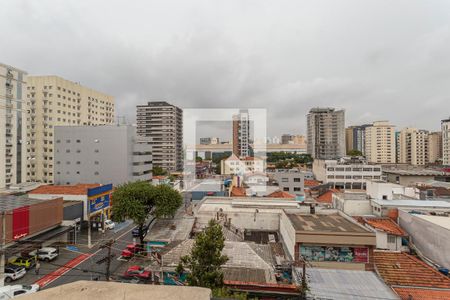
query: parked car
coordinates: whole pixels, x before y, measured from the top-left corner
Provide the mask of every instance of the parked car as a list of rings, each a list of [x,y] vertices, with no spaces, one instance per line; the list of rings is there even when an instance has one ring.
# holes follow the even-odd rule
[[[107,219],[106,221],[105,219],[105,228],[111,230],[115,228],[115,222],[114,222],[111,220]]]
[[[139,231],[139,227],[137,227],[132,230],[132,236],[137,238],[138,237],[140,236]],[[149,226],[145,225],[142,230],[143,230],[144,235],[148,233]]]
[[[129,259],[133,257],[134,255],[143,251],[143,249],[142,245],[136,244],[130,244],[122,251],[121,256],[122,258]]]
[[[34,257],[35,256],[37,255],[38,259],[41,260],[50,261],[58,257],[59,254],[57,249],[52,247],[43,247],[43,248],[35,250],[29,253],[29,255]]]
[[[17,297],[23,295],[34,293],[38,291],[39,291],[39,285],[35,284],[31,285],[12,285],[1,287],[0,288],[0,300],[5,300]]]
[[[135,265],[136,266],[132,266],[127,269],[124,274],[123,277],[128,278],[136,278],[144,280],[150,280],[151,278],[151,272],[144,269],[143,267]]]
[[[24,267],[22,267],[14,265],[7,265],[6,267],[5,265],[4,275],[5,279],[4,279],[6,283],[17,280],[23,277],[26,273],[26,271]]]
[[[28,270],[32,268],[36,265],[36,256],[32,256],[16,257],[14,256],[8,259],[8,263],[16,266],[25,267],[26,270]]]

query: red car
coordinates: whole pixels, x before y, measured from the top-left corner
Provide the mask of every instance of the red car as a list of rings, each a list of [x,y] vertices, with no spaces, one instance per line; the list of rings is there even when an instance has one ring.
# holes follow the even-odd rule
[[[122,258],[128,259],[133,257],[134,255],[143,251],[143,249],[140,245],[136,244],[129,244],[122,252],[121,254]]]
[[[151,273],[150,271],[146,271],[143,267],[139,266],[135,265],[137,266],[132,266],[128,268],[125,272],[123,276],[126,278],[136,278],[146,280],[150,280],[151,278]]]

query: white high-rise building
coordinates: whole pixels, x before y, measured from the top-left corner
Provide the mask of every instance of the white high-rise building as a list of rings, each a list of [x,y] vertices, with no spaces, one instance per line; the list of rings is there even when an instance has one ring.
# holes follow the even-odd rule
[[[27,73],[16,68],[0,63],[0,189],[7,188],[11,185],[19,183],[25,182],[26,166],[26,112],[27,108],[24,100],[26,91],[27,77]]]
[[[27,180],[48,183],[54,183],[54,126],[97,125],[113,124],[115,120],[114,98],[108,95],[83,86],[78,83],[67,80],[57,76],[28,76],[27,101],[29,112],[27,119],[27,137],[29,141],[27,152]]]
[[[377,121],[370,126],[366,127],[365,132],[365,153],[367,161],[371,163],[387,164],[391,164],[396,163],[396,148],[395,127],[394,125],[390,125],[388,121]]]
[[[429,138],[428,136],[429,132],[425,130],[419,130],[415,128],[405,128],[400,131],[397,146],[398,147],[399,159],[397,163],[409,164],[414,165],[426,165],[429,161],[428,156],[429,158]]]
[[[443,119],[441,123],[442,133],[442,151],[443,165],[450,166],[450,117],[449,119],[444,120]]]
[[[313,158],[322,159],[334,159],[343,157],[346,155],[345,134],[345,110],[336,110],[333,108],[312,108],[307,116],[307,151]]]

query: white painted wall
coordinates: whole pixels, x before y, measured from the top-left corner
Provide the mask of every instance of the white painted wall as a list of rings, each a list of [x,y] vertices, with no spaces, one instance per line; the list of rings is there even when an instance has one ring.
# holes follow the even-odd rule
[[[295,240],[296,232],[292,224],[286,214],[283,212],[280,216],[280,222],[279,229],[281,237],[282,238],[290,256],[291,256],[291,259],[295,259]]]

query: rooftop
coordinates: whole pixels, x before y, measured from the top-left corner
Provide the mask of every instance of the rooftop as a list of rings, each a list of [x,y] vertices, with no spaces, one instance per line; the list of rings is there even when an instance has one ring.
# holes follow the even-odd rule
[[[450,230],[450,217],[442,216],[424,215],[419,214],[415,214],[417,217],[425,220],[429,222],[447,229]]]
[[[243,187],[239,187],[233,186],[231,190],[231,197],[246,197],[246,189]]]
[[[76,281],[76,282],[65,284],[52,288],[47,289],[28,295],[21,296],[23,300],[58,300],[63,299],[68,300],[91,299],[126,300],[159,299],[172,300],[207,300],[211,299],[211,290],[206,288],[181,286],[155,285],[141,285],[125,283],[98,281]]]
[[[173,219],[157,219],[151,228],[149,234],[145,237],[145,241],[163,241],[167,242],[178,241],[182,241],[188,239],[191,231],[193,227],[195,220],[193,217],[177,217]]]
[[[268,195],[267,196],[267,197],[278,198],[291,198],[289,199],[295,198],[295,196],[287,192],[278,190],[278,191],[273,192]]]
[[[443,208],[450,209],[450,202],[443,201],[427,200],[394,200],[390,200],[372,199],[371,201],[381,206],[405,207],[416,207],[421,208],[419,207],[434,208]]]
[[[428,169],[410,169],[406,170],[392,169],[383,170],[384,173],[400,175],[405,176],[436,176],[446,174],[446,173],[441,171]]]
[[[315,180],[311,180],[305,179],[304,182],[304,186],[307,187],[312,187],[321,185],[321,183],[319,181]]]
[[[357,299],[399,299],[388,286],[387,286],[372,272],[365,271],[345,270],[330,269],[308,268],[307,273],[309,281],[309,294],[315,298],[313,299],[334,299],[338,300]],[[298,270],[301,274],[301,269],[297,269]]]
[[[362,224],[366,224],[375,229],[383,231],[388,233],[391,234],[399,236],[407,236],[407,233],[402,229],[391,219],[386,217],[387,218],[379,217],[358,217],[354,218],[356,219]]]
[[[317,203],[318,202],[321,203],[332,204],[332,197],[335,192],[338,192],[338,190],[334,189],[333,189],[326,191],[326,192],[315,199]]]
[[[41,186],[29,192],[29,194],[43,194],[66,195],[87,195],[87,189],[97,187],[101,185],[99,184],[78,184],[76,185],[64,185],[66,186],[58,185],[47,185]]]
[[[410,287],[417,287],[440,288],[450,289],[450,279],[415,257],[406,253],[382,251],[374,251],[374,261],[377,269],[380,275],[388,285]]]
[[[354,223],[346,218],[339,214],[287,214],[296,231],[319,232],[347,232],[366,233],[370,231],[355,223]]]
[[[25,206],[33,205],[45,202],[51,200],[59,198],[60,197],[52,196],[48,197],[48,199],[36,199],[30,198],[26,196],[1,195],[0,195],[0,211],[8,211],[16,209]]]
[[[408,300],[419,300],[423,299],[432,300],[445,300],[450,299],[450,290],[431,289],[427,288],[428,289],[420,288],[415,288],[407,287],[409,288],[397,287],[393,287],[394,291],[403,299]]]

